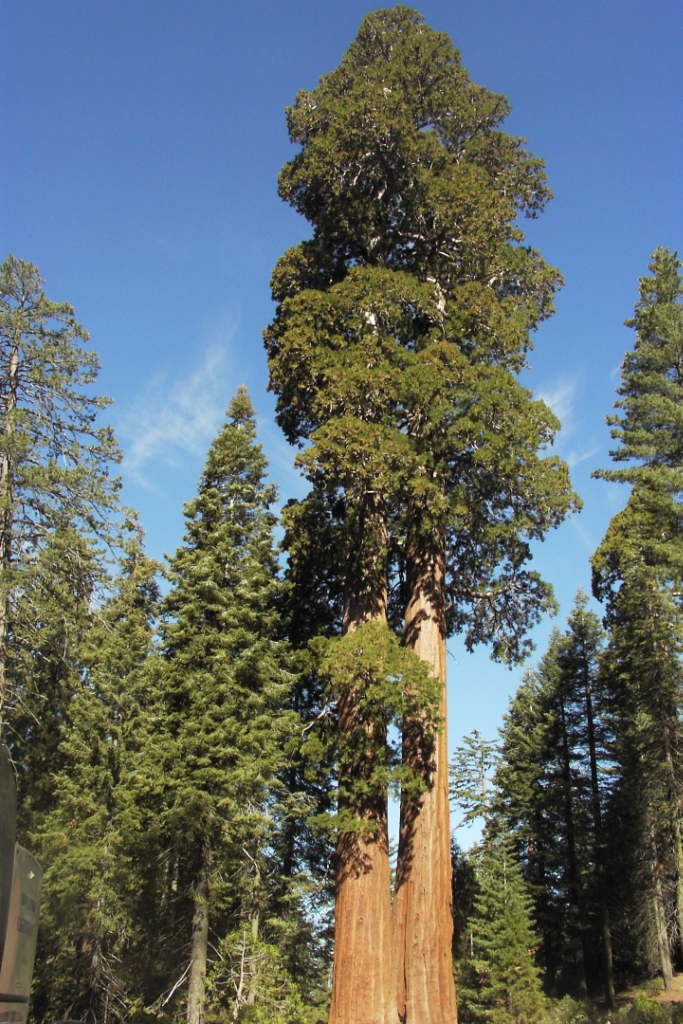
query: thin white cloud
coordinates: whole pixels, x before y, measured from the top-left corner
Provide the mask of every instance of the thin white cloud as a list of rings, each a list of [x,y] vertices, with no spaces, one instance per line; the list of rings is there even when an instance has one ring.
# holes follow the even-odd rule
[[[225,413],[226,398],[225,394],[227,346],[214,346],[206,351],[202,362],[194,372],[181,380],[170,380],[167,373],[159,374],[144,387],[132,404],[120,417],[117,427],[124,451],[124,470],[143,484],[147,485],[145,468],[152,460],[156,465],[179,466],[184,456],[203,456]]]
[[[600,451],[600,447],[593,447],[587,451],[575,452],[573,449],[566,457],[566,461],[570,468],[570,469],[587,460],[593,457]]]
[[[574,409],[579,381],[579,377],[569,378],[562,375],[553,386],[538,393],[536,397],[546,403],[561,422],[563,434],[565,438],[573,431],[575,425],[574,420]]]

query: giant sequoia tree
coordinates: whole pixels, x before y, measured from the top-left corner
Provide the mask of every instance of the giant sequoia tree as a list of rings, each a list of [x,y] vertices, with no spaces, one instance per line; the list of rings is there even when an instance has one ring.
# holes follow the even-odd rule
[[[558,424],[549,409],[519,384],[516,375],[525,365],[531,332],[550,312],[560,277],[534,250],[523,246],[518,214],[535,215],[549,198],[542,164],[499,128],[510,107],[505,99],[471,83],[449,38],[430,29],[418,13],[401,6],[368,15],[340,65],[311,92],[301,92],[287,113],[290,136],[302,149],[280,174],[280,194],[313,224],[313,237],[285,253],[272,274],[277,316],[266,334],[273,390],[278,394],[278,419],[291,443],[308,444],[300,459],[320,501],[339,522],[337,570],[343,580],[345,632],[404,616],[406,644],[427,663],[440,686],[440,715],[445,722],[445,642],[449,631],[464,633],[468,646],[490,642],[495,657],[515,661],[525,649],[524,630],[553,602],[549,586],[528,569],[529,542],[560,522],[574,502],[564,464],[538,453],[551,443]],[[403,765],[423,782],[404,789],[391,940],[385,787],[357,789],[351,807],[357,824],[342,826],[338,842],[334,984],[330,1021],[395,1023],[397,1011],[409,1024],[455,1021],[455,998],[451,966],[451,901],[446,734],[419,700],[403,720]],[[349,686],[338,700],[340,750],[357,728],[364,701],[362,686]],[[364,725],[368,740],[365,760],[382,746],[382,722]]]

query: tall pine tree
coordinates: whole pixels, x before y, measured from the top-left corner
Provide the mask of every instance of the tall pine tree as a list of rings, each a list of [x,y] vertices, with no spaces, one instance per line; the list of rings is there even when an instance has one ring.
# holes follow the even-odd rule
[[[54,781],[54,797],[39,823],[35,823],[29,838],[44,868],[41,925],[31,1010],[39,1020],[80,1019],[90,1022],[125,1021],[141,1000],[141,982],[148,965],[144,941],[140,941],[141,923],[149,909],[140,905],[139,892],[144,883],[135,852],[139,846],[140,817],[130,813],[131,779],[136,775],[138,746],[141,738],[140,715],[144,713],[142,670],[152,648],[154,618],[158,601],[157,564],[144,557],[139,537],[129,540],[112,596],[93,617],[83,643],[78,648],[81,659],[80,677],[70,704],[69,723],[61,743],[61,767]]]
[[[546,1007],[535,957],[537,941],[533,926],[532,907],[512,845],[507,839],[485,843],[477,873],[478,891],[473,903],[472,914],[468,922],[464,956],[459,965],[460,986],[459,997],[461,1020],[475,1024],[540,1024],[546,1017]]]
[[[597,477],[633,485],[625,510],[613,517],[603,542],[593,556],[594,592],[606,605],[610,633],[608,679],[614,698],[618,758],[621,770],[620,796],[629,812],[630,834],[621,847],[636,852],[627,874],[640,897],[641,938],[651,963],[659,964],[667,988],[671,983],[671,949],[683,926],[683,849],[681,839],[681,751],[680,581],[683,564],[683,532],[681,528],[681,498],[683,494],[683,432],[680,411],[683,394],[683,283],[678,256],[661,247],[652,255],[651,276],[642,277],[634,317],[626,323],[637,331],[635,346],[624,358],[616,415],[609,419],[617,446],[610,455],[622,467],[596,472]]]
[[[542,957],[549,991],[570,992],[584,999],[589,988],[602,981],[608,1004],[614,1001],[610,923],[607,896],[603,819],[612,763],[610,721],[600,666],[603,636],[597,616],[586,608],[586,597],[580,592],[564,633],[555,630],[537,669],[528,673],[511,704],[502,731],[502,752],[495,779],[498,789],[493,827],[513,834],[536,905],[536,914],[543,936]],[[602,976],[594,970],[602,947]]]
[[[297,715],[285,710],[291,682],[287,668],[287,646],[282,639],[277,604],[280,586],[273,536],[275,520],[269,509],[276,489],[266,482],[266,460],[255,438],[254,412],[245,388],[240,388],[230,404],[227,422],[211,446],[196,497],[185,507],[186,531],[184,542],[169,563],[171,590],[165,600],[161,631],[162,653],[155,667],[159,705],[156,753],[164,802],[159,829],[169,869],[167,900],[180,898],[173,915],[183,929],[178,937],[165,936],[176,952],[177,977],[188,980],[183,1002],[189,1024],[205,1021],[212,999],[225,1000],[232,1010],[257,1003],[261,995],[255,958],[245,949],[244,962],[254,968],[242,972],[239,998],[213,974],[210,993],[205,986],[210,945],[226,956],[233,931],[257,944],[267,934],[268,854],[277,825],[279,779],[286,764],[288,743],[296,727]]]
[[[116,542],[119,481],[110,475],[111,467],[121,456],[110,428],[99,424],[99,414],[110,400],[90,394],[99,368],[97,354],[84,348],[89,336],[76,319],[71,305],[49,301],[43,290],[43,282],[35,265],[9,255],[0,267],[0,725],[6,738],[18,729],[16,719],[28,710],[39,715],[40,694],[34,702],[29,679],[14,679],[12,661],[20,652],[25,636],[34,632],[29,592],[40,570],[41,554],[47,545],[60,544],[64,567],[72,566],[76,574],[72,587],[77,588],[84,538],[89,538],[92,567],[103,558],[96,541]]]

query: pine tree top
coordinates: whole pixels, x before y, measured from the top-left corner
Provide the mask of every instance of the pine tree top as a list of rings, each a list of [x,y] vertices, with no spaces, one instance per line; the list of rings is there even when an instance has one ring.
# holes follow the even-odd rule
[[[636,331],[636,342],[633,350],[627,352],[622,363],[621,385],[617,390],[619,397],[614,406],[621,412],[608,418],[614,438],[620,446],[609,453],[616,462],[629,462],[628,468],[598,471],[595,475],[601,478],[660,488],[673,495],[683,492],[683,336],[683,279],[678,254],[660,246],[653,254],[649,267],[651,275],[640,279],[640,297],[633,317],[625,322]]]

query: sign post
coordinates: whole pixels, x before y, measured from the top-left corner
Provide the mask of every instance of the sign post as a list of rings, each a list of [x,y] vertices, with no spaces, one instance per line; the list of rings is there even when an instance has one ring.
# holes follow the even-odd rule
[[[39,863],[27,850],[16,844],[9,912],[0,977],[0,1024],[26,1024],[36,946],[42,877],[42,869]]]
[[[0,746],[0,964],[2,963],[12,884],[16,822],[16,788],[14,774],[6,746]]]

